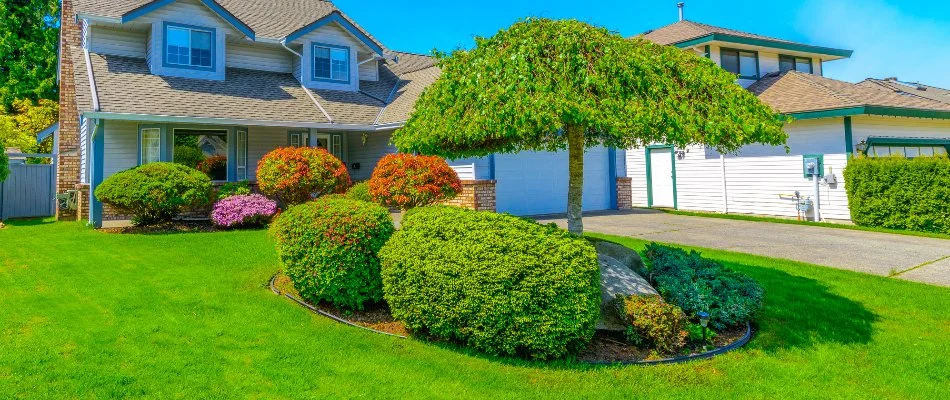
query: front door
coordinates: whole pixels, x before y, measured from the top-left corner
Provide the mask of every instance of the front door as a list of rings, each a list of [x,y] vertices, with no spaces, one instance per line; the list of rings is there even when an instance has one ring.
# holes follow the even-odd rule
[[[650,185],[650,207],[664,207],[675,208],[675,174],[673,154],[673,150],[670,146],[660,148],[650,148],[646,151],[648,156]]]
[[[323,148],[341,160],[343,160],[343,156],[342,135],[338,134],[325,134],[317,133],[315,136],[315,140],[314,147]]]

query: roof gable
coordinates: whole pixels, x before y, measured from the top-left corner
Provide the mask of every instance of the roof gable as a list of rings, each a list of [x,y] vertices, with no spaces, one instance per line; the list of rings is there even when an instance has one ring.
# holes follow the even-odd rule
[[[382,46],[346,18],[338,11],[334,11],[327,15],[287,35],[283,40],[285,42],[292,42],[330,23],[336,23],[346,31],[354,36],[362,43],[379,55],[384,53]]]
[[[253,40],[255,36],[254,30],[223,7],[214,0],[196,0],[207,7],[214,13],[226,21],[237,30]],[[120,23],[125,23],[133,21],[138,18],[178,1],[176,0],[156,0],[140,5],[140,6],[122,14],[120,18]]]

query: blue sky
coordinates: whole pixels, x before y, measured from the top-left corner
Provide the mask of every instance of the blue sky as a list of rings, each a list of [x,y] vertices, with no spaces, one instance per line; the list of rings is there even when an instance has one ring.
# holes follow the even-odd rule
[[[686,17],[691,20],[810,44],[854,50],[853,58],[826,63],[825,76],[855,82],[868,77],[896,77],[906,81],[915,81],[950,88],[950,1],[938,0],[870,0],[740,1],[686,0]],[[442,50],[473,46],[473,36],[489,36],[523,17],[573,18],[602,26],[628,37],[677,20],[676,0],[649,1],[635,0],[558,0],[454,1],[450,2],[421,0],[407,2],[371,0],[333,0],[337,5],[391,49],[425,54],[435,48]]]

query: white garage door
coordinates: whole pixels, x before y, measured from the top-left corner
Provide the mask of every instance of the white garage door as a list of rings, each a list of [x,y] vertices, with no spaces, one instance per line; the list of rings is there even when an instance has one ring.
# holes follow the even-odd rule
[[[565,213],[567,208],[568,176],[568,160],[567,151],[559,152],[525,152],[514,154],[495,154],[496,208],[498,212],[507,212],[517,215],[531,215],[555,213]],[[596,147],[587,150],[585,154],[583,207],[585,211],[605,210],[611,207],[611,191],[614,185],[609,182],[609,167],[608,148]]]

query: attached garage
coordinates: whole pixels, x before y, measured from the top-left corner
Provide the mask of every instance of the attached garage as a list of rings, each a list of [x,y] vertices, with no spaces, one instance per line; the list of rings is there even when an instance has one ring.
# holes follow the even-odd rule
[[[523,152],[515,154],[495,154],[494,159],[494,167],[496,183],[496,208],[498,212],[506,212],[518,215],[534,215],[566,212],[567,206],[568,178],[568,155],[566,151],[559,152]],[[585,154],[583,207],[585,211],[607,210],[614,208],[616,159],[615,152],[603,147],[596,147],[587,150]]]

